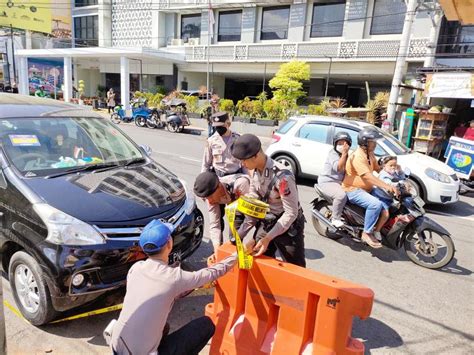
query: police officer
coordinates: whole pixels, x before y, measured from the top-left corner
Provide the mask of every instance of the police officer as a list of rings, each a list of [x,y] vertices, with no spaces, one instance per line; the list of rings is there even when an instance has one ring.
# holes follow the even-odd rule
[[[261,142],[255,135],[245,134],[238,138],[232,147],[232,155],[242,161],[243,167],[252,172],[250,188],[248,196],[256,198],[269,204],[270,210],[263,222],[247,216],[239,230],[239,236],[243,239],[254,225],[257,229],[254,236],[256,243],[248,243],[248,237],[245,241],[247,250],[252,246],[256,256],[265,255],[274,257],[277,248],[285,261],[305,267],[304,242],[304,225],[305,219],[299,201],[297,187],[294,175],[281,164],[270,159],[261,149]]]
[[[219,177],[230,175],[242,172],[242,166],[240,161],[232,156],[230,149],[231,146],[240,135],[231,131],[230,128],[231,122],[227,112],[217,112],[212,116],[213,126],[217,130],[212,136],[208,138],[207,143],[205,148],[201,172],[209,171],[213,170],[217,175]]]
[[[229,175],[223,177],[219,179],[215,173],[211,172],[203,172],[197,176],[194,185],[194,193],[207,201],[209,214],[210,237],[214,250],[214,254],[208,259],[212,263],[216,261],[216,256],[217,248],[223,244],[223,238],[225,206],[236,200],[241,196],[248,194],[250,185],[250,179],[248,175],[241,174]],[[237,215],[235,224],[237,229],[242,220],[238,221],[239,217]]]

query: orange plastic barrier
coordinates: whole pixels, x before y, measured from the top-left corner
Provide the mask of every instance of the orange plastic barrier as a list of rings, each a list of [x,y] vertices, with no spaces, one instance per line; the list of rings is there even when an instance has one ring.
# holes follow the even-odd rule
[[[370,314],[373,302],[374,294],[371,289],[267,257],[255,258],[253,267],[250,271],[240,270],[236,267],[218,281],[213,303],[207,305],[206,314],[214,320],[216,331],[211,344],[210,354],[243,354],[247,355],[276,354],[288,355],[299,354],[364,354],[364,346],[361,342],[351,337],[353,317],[367,318]],[[236,250],[234,246],[227,244],[218,249],[218,260],[222,259]]]

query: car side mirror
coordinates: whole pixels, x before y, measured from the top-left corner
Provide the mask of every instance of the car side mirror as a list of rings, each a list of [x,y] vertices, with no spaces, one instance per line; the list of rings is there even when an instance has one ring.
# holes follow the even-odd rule
[[[141,145],[139,146],[140,148],[146,156],[151,157],[152,151],[151,147],[147,145]]]

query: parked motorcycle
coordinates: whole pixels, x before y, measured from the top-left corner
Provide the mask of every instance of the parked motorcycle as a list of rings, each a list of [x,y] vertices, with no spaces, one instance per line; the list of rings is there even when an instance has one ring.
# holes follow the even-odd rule
[[[382,229],[382,244],[387,247],[396,250],[403,248],[409,259],[416,264],[431,269],[439,269],[448,264],[454,256],[455,248],[449,232],[436,222],[425,215],[424,202],[420,197],[412,197],[404,183],[400,181],[397,185],[400,191],[400,195],[396,197],[389,211],[390,217]],[[343,212],[344,225],[340,228],[334,227],[330,221],[332,212],[332,200],[316,183],[315,188],[317,196],[312,202],[312,218],[313,226],[320,235],[336,240],[345,237],[349,237],[356,241],[360,242],[364,224],[364,209],[349,202],[345,206]],[[388,192],[384,191],[388,198],[393,198]]]
[[[146,121],[146,126],[151,129],[156,128],[162,128],[166,126],[166,121],[162,119],[164,113],[162,110],[156,109],[152,111],[152,112]]]
[[[171,99],[162,103],[169,108],[166,111],[166,123],[168,131],[175,133],[182,132],[185,126],[190,126],[190,121],[187,115],[186,108],[186,101],[179,99]]]
[[[112,122],[118,124],[122,122],[128,123],[134,121],[137,126],[142,127],[149,124],[148,122],[152,116],[158,116],[158,111],[155,109],[151,109],[147,107],[146,100],[135,99],[131,101],[132,112],[132,116],[126,116],[126,111],[122,105],[118,105],[114,108],[114,112],[111,114],[111,118]]]

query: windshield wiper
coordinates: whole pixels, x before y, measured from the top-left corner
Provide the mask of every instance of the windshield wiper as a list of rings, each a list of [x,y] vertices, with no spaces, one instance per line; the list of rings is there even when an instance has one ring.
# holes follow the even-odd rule
[[[134,159],[133,159],[129,161],[122,165],[120,166],[127,167],[128,167],[132,165],[146,162],[146,159],[144,158],[136,158]]]
[[[115,168],[121,166],[121,165],[114,163],[110,163],[108,164],[92,164],[76,167],[69,168],[61,172],[54,174],[49,175],[44,178],[48,178],[46,179],[54,178],[67,175],[70,174],[87,171],[98,171],[100,172]]]

